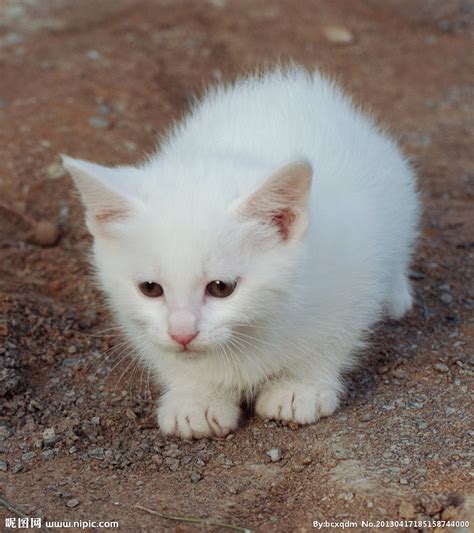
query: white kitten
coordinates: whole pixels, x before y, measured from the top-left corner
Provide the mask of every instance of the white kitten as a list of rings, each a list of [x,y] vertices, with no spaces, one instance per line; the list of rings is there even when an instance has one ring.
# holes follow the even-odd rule
[[[167,137],[156,154],[139,167],[107,168],[64,156],[64,164],[73,177],[85,203],[87,224],[94,238],[94,255],[98,276],[121,326],[136,346],[141,357],[155,370],[163,392],[157,413],[162,432],[183,437],[224,436],[237,427],[241,400],[255,398],[256,413],[262,417],[308,424],[335,412],[342,390],[341,371],[350,367],[368,329],[380,318],[385,308],[392,318],[401,318],[412,306],[407,270],[417,231],[419,212],[415,174],[396,146],[369,118],[358,112],[335,85],[320,75],[295,68],[243,79],[232,86],[221,86],[209,92],[180,125]]]

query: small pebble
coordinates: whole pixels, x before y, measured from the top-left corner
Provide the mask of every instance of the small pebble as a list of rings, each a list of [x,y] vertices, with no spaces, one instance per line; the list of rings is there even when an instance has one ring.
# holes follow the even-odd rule
[[[100,59],[100,54],[97,50],[91,49],[92,50],[88,50],[86,54],[87,58],[93,61]]]
[[[345,45],[350,44],[354,42],[354,35],[346,28],[342,26],[329,26],[324,29],[324,33],[328,41],[332,43],[337,44]]]
[[[136,420],[137,418],[136,414],[129,408],[127,408],[125,412],[125,414],[129,420]]]
[[[336,497],[339,499],[343,499],[347,501],[349,501],[353,499],[354,498],[354,494],[350,492],[344,492],[346,493],[341,493]]]
[[[49,446],[53,445],[58,439],[58,437],[56,436],[54,427],[51,427],[44,430],[42,435],[43,437],[43,441],[44,445]]]
[[[281,460],[283,455],[281,449],[279,448],[273,448],[267,451],[266,450],[266,455],[270,458],[272,462],[277,462]]]
[[[33,459],[36,455],[35,452],[27,452],[22,455],[22,460],[25,461],[29,461]]]
[[[23,42],[24,38],[24,37],[19,34],[12,32],[10,32],[3,38],[5,43],[9,45],[17,44]]]
[[[178,470],[180,466],[180,461],[177,459],[172,457],[168,457],[165,459],[165,463],[172,472],[174,472]]]
[[[408,485],[408,480],[405,478],[400,478],[399,481],[400,484],[403,485]]]
[[[13,466],[12,471],[15,474],[23,470],[24,466],[22,463],[17,463]]]
[[[108,115],[110,114],[112,110],[110,106],[106,104],[100,104],[98,107],[98,113],[103,116]]]
[[[224,468],[230,468],[236,465],[235,464],[231,459],[226,458],[224,461]]]
[[[54,246],[58,241],[61,235],[61,231],[58,225],[45,220],[34,223],[30,232],[28,235],[28,240],[33,243],[41,246],[46,247]]]
[[[305,469],[304,465],[300,464],[295,464],[297,465],[293,465],[292,468],[293,471],[298,473],[303,471]]]
[[[448,304],[452,303],[454,298],[453,297],[450,293],[443,293],[440,298],[443,303]]]
[[[398,379],[402,379],[406,378],[406,372],[403,370],[399,368],[398,368],[393,371],[393,376]]]
[[[351,458],[351,454],[350,451],[347,450],[342,448],[336,448],[333,453],[335,458],[341,460],[345,460]]]
[[[47,174],[50,179],[59,179],[65,176],[66,175],[66,171],[62,165],[62,164],[56,162],[51,164],[45,169]]]
[[[77,507],[80,503],[80,501],[76,498],[71,498],[73,499],[69,499],[66,503],[66,506],[70,508],[73,508]]]
[[[114,454],[112,450],[108,449],[106,451],[105,449],[104,455],[105,459],[109,460],[109,461],[113,459],[114,458]]]
[[[438,362],[433,365],[434,369],[441,373],[448,373],[449,371],[449,367],[443,363],[439,362]]]
[[[200,481],[202,478],[202,477],[199,473],[195,472],[191,474],[191,481],[192,483],[196,483]]]
[[[89,124],[93,127],[97,129],[107,129],[110,127],[110,123],[109,120],[108,120],[103,117],[98,116],[94,116],[89,119]]]
[[[6,438],[10,436],[11,435],[11,431],[9,427],[7,425],[3,425],[6,424],[6,423],[2,421],[0,421],[0,437],[2,438]]]
[[[400,517],[407,519],[410,519],[415,517],[417,513],[415,507],[412,502],[402,501],[399,508],[399,513]]]
[[[8,467],[7,463],[1,460],[0,461],[0,471],[6,472],[8,468]]]
[[[95,448],[88,451],[88,453],[89,457],[100,460],[104,459],[105,455],[104,454],[104,449],[99,447],[100,448]]]
[[[126,147],[128,151],[133,152],[137,150],[137,144],[131,141],[124,141],[124,146]]]

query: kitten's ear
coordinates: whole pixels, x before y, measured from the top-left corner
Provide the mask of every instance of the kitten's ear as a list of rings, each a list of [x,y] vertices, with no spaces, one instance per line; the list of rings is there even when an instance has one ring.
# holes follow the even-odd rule
[[[307,161],[299,161],[284,166],[271,175],[260,188],[247,199],[241,206],[239,210],[242,215],[257,218],[276,227],[282,240],[297,239],[302,237],[307,226],[308,221],[307,212],[307,206],[312,180],[312,167]]]
[[[122,169],[116,169],[104,167],[85,161],[62,155],[62,163],[66,170],[70,173],[81,196],[86,210],[86,222],[89,230],[93,235],[112,236],[120,223],[132,216],[136,209],[136,203],[121,193],[117,192],[112,184],[116,182]]]

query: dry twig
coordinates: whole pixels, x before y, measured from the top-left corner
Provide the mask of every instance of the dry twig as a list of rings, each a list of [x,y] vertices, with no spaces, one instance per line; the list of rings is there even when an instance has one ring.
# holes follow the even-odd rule
[[[178,516],[153,510],[139,505],[135,505],[135,507],[144,511],[151,514],[167,519],[176,521],[180,521],[197,524],[208,527],[219,527],[229,529],[243,533],[255,533],[250,529],[246,528],[224,523],[210,519],[187,516]]]

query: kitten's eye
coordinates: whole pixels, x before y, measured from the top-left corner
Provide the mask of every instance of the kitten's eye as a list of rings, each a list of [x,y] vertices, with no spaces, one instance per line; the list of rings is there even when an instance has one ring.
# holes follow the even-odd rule
[[[231,295],[234,291],[236,287],[237,283],[235,282],[225,282],[216,280],[209,283],[206,287],[206,293],[212,297],[221,298],[225,298]]]
[[[151,298],[155,298],[163,296],[164,291],[161,285],[155,282],[146,281],[148,282],[143,282],[138,285],[139,290],[146,296]]]

